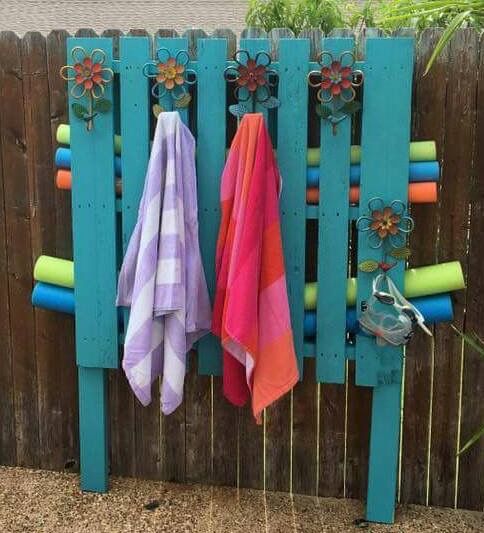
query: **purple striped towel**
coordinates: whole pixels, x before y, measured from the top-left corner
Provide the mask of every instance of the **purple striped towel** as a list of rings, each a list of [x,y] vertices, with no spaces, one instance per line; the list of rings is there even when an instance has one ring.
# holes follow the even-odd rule
[[[182,122],[177,112],[164,112],[159,115],[136,226],[131,237],[119,276],[117,306],[131,306],[130,316],[125,338],[123,368],[134,392],[143,405],[151,403],[151,386],[158,376],[162,376],[161,393],[161,408],[164,415],[173,412],[182,402],[187,352],[196,340],[210,331],[211,321],[210,302],[199,249],[195,160],[195,141],[190,131]]]

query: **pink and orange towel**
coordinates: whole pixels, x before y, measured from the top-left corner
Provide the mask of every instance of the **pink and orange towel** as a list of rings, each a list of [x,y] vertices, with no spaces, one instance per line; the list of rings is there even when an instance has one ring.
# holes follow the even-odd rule
[[[217,280],[212,327],[215,334],[221,338],[223,349],[223,380],[224,394],[231,403],[242,407],[251,396],[252,412],[259,423],[263,409],[289,391],[298,381],[298,372],[291,328],[280,226],[278,199],[280,190],[280,175],[275,161],[271,142],[262,113],[244,115],[232,144],[221,180],[221,221],[216,252],[216,272]]]

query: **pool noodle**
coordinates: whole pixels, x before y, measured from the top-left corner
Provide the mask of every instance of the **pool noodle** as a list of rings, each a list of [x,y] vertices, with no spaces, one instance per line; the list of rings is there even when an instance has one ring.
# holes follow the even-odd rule
[[[439,163],[436,161],[423,161],[421,162],[410,162],[409,167],[409,182],[415,182],[438,181],[440,173]],[[311,167],[307,167],[307,187],[318,187],[320,170],[319,166],[313,166]],[[350,185],[360,185],[361,168],[360,164],[350,165],[350,177],[349,179]]]
[[[409,148],[409,161],[433,161],[437,159],[436,146],[435,141],[417,141],[415,142],[411,142]],[[318,166],[320,162],[320,147],[308,148],[307,157],[307,162],[308,166]],[[361,146],[357,145],[353,145],[350,149],[350,160],[351,164],[356,164],[361,162]]]
[[[452,321],[453,317],[452,299],[449,293],[434,295],[410,299],[410,301],[423,315],[427,325],[436,323]],[[311,338],[316,335],[316,311],[305,311],[304,320],[304,337]],[[346,313],[346,330],[350,333],[356,333],[359,329],[356,312],[356,307],[348,307]]]
[[[437,159],[436,149],[436,145],[435,141],[416,141],[409,144],[409,161],[432,161]],[[62,124],[58,126],[56,137],[58,143],[66,145],[70,145],[70,126],[67,124]],[[320,147],[315,148],[308,148],[307,153],[307,162],[308,166],[318,166],[320,161]],[[351,164],[358,164],[361,160],[361,146],[357,145],[353,145],[350,149],[350,156]],[[120,155],[122,142],[120,135],[114,135],[114,148],[115,154]]]
[[[56,134],[56,139],[59,144],[70,145],[70,125],[66,124],[60,124],[57,129]],[[115,154],[120,155],[121,153],[121,135],[114,135],[114,150]]]
[[[404,296],[411,298],[431,295],[459,290],[465,288],[465,282],[461,266],[459,261],[453,261],[439,264],[415,268],[406,270],[404,276]],[[311,310],[316,308],[317,294],[317,282],[312,282],[305,285],[304,303],[307,310]],[[348,306],[354,306],[356,302],[357,290],[357,282],[356,278],[348,279],[346,299]]]
[[[408,201],[415,204],[420,203],[437,203],[437,193],[438,191],[436,182],[419,182],[417,183],[410,183],[408,187]],[[306,199],[307,203],[313,205],[319,203],[319,188],[315,187],[311,187],[306,190]],[[352,186],[349,191],[349,204],[359,204],[360,187]]]
[[[74,288],[74,265],[73,261],[58,258],[44,255],[41,255],[37,260],[34,267],[34,279],[37,281],[70,288]]]
[[[72,186],[72,174],[70,170],[64,169],[59,169],[56,174],[55,182],[58,189],[65,190],[71,190]],[[122,183],[120,178],[116,179],[115,188],[116,196],[121,196],[122,190]]]
[[[74,315],[75,311],[75,305],[74,290],[69,288],[59,286],[41,282],[35,284],[32,294],[32,305],[36,307],[42,308],[54,311],[61,312]]]
[[[56,150],[55,157],[55,164],[58,168],[65,169],[71,169],[71,149],[64,147],[60,147]],[[121,176],[121,158],[118,156],[114,156],[114,168],[116,176]]]

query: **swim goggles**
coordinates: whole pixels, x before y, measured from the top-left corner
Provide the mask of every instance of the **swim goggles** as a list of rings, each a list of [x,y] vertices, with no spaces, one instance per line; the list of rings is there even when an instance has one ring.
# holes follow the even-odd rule
[[[363,311],[359,319],[360,326],[366,332],[376,336],[378,344],[390,344],[396,346],[405,345],[412,337],[416,326],[420,327],[426,334],[432,336],[431,332],[425,325],[423,316],[418,309],[402,296],[388,274],[379,274],[373,279],[372,294],[366,303]],[[387,292],[383,290],[386,282]]]

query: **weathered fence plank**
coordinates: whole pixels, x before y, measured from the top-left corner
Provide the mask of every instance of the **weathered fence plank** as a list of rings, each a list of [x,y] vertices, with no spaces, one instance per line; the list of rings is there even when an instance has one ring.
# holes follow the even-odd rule
[[[484,155],[483,151],[484,139],[484,39],[481,34],[479,50],[479,75],[476,96],[476,113],[475,134],[472,159],[473,163],[471,197],[470,238],[468,256],[468,281],[465,322],[465,332],[474,333],[484,340],[484,278],[483,274],[484,250],[482,243],[484,232]],[[460,448],[484,423],[483,389],[484,385],[484,360],[471,348],[466,345],[464,353],[462,391],[462,411],[460,431]],[[457,502],[457,506],[483,511],[484,506],[484,485],[483,481],[484,463],[484,438],[481,438],[473,447],[460,456]]]
[[[427,499],[427,485],[431,408],[431,393],[434,350],[434,340],[422,332],[418,332],[406,349],[404,407],[400,498],[402,502],[413,502],[425,504]],[[425,140],[432,139],[436,141],[438,154],[442,155],[446,122],[445,101],[447,82],[446,66],[448,58],[446,52],[438,59],[427,76],[423,77],[423,73],[428,60],[442,33],[441,29],[429,29],[422,34],[417,51],[414,90],[414,117],[412,140]],[[441,215],[438,206],[414,205],[410,210],[415,223],[416,229],[409,239],[412,252],[409,263],[411,267],[435,263],[439,219]]]
[[[21,40],[12,32],[1,32],[0,37],[1,90],[2,144],[6,237],[7,242],[11,338],[12,342],[13,379],[17,464],[23,466],[39,466],[41,450],[39,441],[37,361],[32,355],[36,353],[34,312],[30,302],[30,295],[32,287],[31,226],[32,210],[26,151],[27,151],[25,126]]]
[[[472,163],[474,128],[476,115],[477,57],[478,35],[473,29],[459,30],[450,44],[450,55],[459,59],[448,73],[443,174],[440,196],[440,230],[437,251],[437,262],[459,260],[467,278],[467,258],[469,204],[471,197]],[[462,342],[447,324],[436,326],[435,339],[435,357],[433,395],[434,415],[432,419],[432,436],[430,452],[430,500],[430,505],[454,506],[456,493],[456,446],[459,421],[459,402],[461,375]],[[454,294],[454,323],[459,329],[463,329],[466,300],[466,291],[459,291]]]
[[[49,91],[47,75],[46,44],[43,36],[36,32],[28,32],[21,41],[22,61],[27,167],[32,215],[31,220],[31,242],[32,264],[41,253],[55,255],[55,233],[56,219],[54,191],[52,176],[53,165],[50,120]],[[35,344],[39,410],[38,414],[39,434],[39,443],[41,448],[40,463],[42,467],[50,469],[64,460],[62,443],[63,437],[62,398],[51,384],[61,382],[61,367],[58,363],[57,342],[56,338],[60,333],[55,313],[35,308]]]
[[[78,439],[78,409],[77,370],[75,362],[74,323],[73,317],[59,313],[55,313],[55,326],[53,333],[56,342],[54,350],[56,354],[56,360],[54,364],[59,368],[60,382],[67,384],[56,392],[60,397],[60,422],[62,433],[62,461],[52,467],[59,468],[63,463],[75,467],[78,463],[79,450]],[[65,88],[65,82],[59,77],[59,70],[66,62],[66,40],[69,34],[63,30],[55,30],[46,37],[47,67],[49,94],[50,118],[50,135],[52,150],[57,148],[56,131],[59,124],[68,122],[67,109],[67,94]],[[49,184],[44,186],[53,188],[54,192],[55,227],[51,230],[55,235],[55,249],[52,255],[68,259],[72,258],[72,240],[71,201],[70,194],[59,190],[53,186],[53,178],[55,171],[53,160]]]

